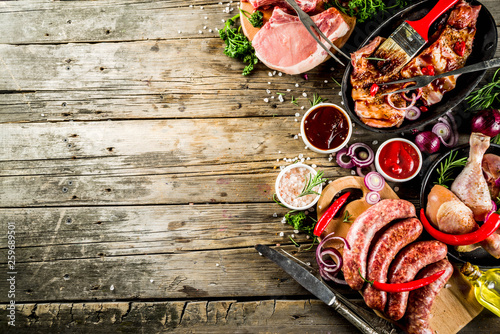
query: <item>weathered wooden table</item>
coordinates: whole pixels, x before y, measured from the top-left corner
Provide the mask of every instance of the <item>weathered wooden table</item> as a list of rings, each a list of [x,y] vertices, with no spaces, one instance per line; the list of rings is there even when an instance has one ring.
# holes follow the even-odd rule
[[[315,93],[330,102],[341,103],[339,88],[332,79],[340,80],[344,69],[330,60],[305,76],[278,75],[261,64],[248,78],[241,75],[243,64],[224,56],[216,28],[222,28],[222,22],[237,13],[237,3],[193,0],[148,1],[122,0],[57,2],[36,0],[0,3],[0,216],[0,333],[107,333],[206,332],[353,333],[357,329],[312,296],[285,273],[253,249],[254,244],[280,245],[304,261],[315,262],[305,234],[294,234],[301,248],[290,243],[291,227],[280,222],[287,211],[273,202],[274,182],[281,166],[290,164],[285,159],[302,156],[332,179],[351,174],[323,155],[309,151],[298,136],[300,120]],[[485,310],[461,333],[486,333],[498,331],[500,319]],[[418,203],[418,181],[396,187],[399,196]],[[350,52],[382,18],[357,30],[345,49]],[[380,142],[388,138],[356,128],[351,141]],[[499,0],[482,1],[500,23]],[[8,264],[8,246],[15,243],[15,263]],[[340,291],[359,303],[359,295],[344,288]],[[10,304],[15,302],[15,319],[8,318]],[[285,102],[279,102],[277,92],[285,93]],[[291,104],[292,96],[298,100],[298,106]],[[15,231],[15,239],[9,237],[9,231]]]

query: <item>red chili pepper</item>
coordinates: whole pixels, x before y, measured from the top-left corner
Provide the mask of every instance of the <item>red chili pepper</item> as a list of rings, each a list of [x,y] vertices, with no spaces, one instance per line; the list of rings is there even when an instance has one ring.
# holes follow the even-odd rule
[[[425,215],[424,209],[421,209],[420,214],[420,219],[424,227],[429,234],[436,239],[450,245],[456,246],[473,244],[484,240],[497,230],[500,226],[500,216],[496,213],[492,213],[485,223],[477,230],[473,232],[465,234],[457,235],[445,233],[440,231],[436,229],[430,224]]]
[[[433,65],[429,65],[425,67],[420,68],[422,69],[421,70],[424,75],[428,75],[432,76],[435,75],[435,69]]]
[[[466,47],[465,41],[460,41],[462,42],[457,42],[455,43],[453,48],[456,53],[460,56],[464,56],[465,51]]]
[[[380,87],[375,83],[373,84],[372,85],[370,89],[370,94],[373,98],[376,95],[379,90]]]
[[[313,233],[317,236],[319,237],[329,223],[346,201],[350,194],[350,192],[347,192],[344,194],[335,201],[326,211],[318,221],[315,226]]]
[[[428,110],[429,109],[425,106],[420,106],[419,109],[423,112],[427,112]]]
[[[378,290],[387,292],[392,293],[402,292],[415,290],[422,287],[427,285],[435,281],[442,275],[445,273],[445,270],[441,270],[432,275],[416,280],[408,282],[402,283],[384,283],[372,280],[370,281],[366,280],[362,275],[363,280],[371,285]]]

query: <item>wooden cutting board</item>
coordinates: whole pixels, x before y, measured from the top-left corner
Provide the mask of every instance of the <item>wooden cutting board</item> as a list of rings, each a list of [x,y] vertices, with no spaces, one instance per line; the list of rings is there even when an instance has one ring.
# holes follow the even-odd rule
[[[341,13],[344,18],[350,29],[342,38],[338,39],[333,42],[337,47],[342,48],[349,38],[351,34],[354,29],[356,23],[356,19]],[[255,35],[260,29],[252,26],[248,20],[244,15],[240,15],[240,21],[242,28],[243,32],[247,37],[251,42]],[[264,24],[267,23],[272,14],[274,6],[273,8],[272,6],[266,9],[259,9],[263,14],[263,20]],[[248,2],[241,2],[240,8],[250,13],[254,12],[253,6]],[[337,51],[332,50],[333,54]],[[325,58],[328,59],[329,57]]]
[[[455,266],[455,270],[447,285],[449,288],[443,288],[437,297],[432,308],[432,318],[430,322],[432,328],[440,334],[455,334],[481,312],[483,308],[477,301],[474,296],[469,282],[461,275]],[[334,218],[327,227],[325,235],[332,232],[339,236],[345,237],[352,223],[344,223],[343,219],[346,209],[352,217],[349,221],[354,221],[361,213],[371,206],[364,201],[364,197],[369,191],[364,184],[363,178],[355,176],[341,177],[327,185],[324,189],[317,204],[318,220],[330,205],[333,199],[338,192],[349,188],[360,189],[363,193],[363,198],[348,203],[343,209],[338,218]],[[398,199],[398,197],[387,183],[384,188],[380,193],[382,199]],[[380,316],[383,316],[379,312],[375,312]]]

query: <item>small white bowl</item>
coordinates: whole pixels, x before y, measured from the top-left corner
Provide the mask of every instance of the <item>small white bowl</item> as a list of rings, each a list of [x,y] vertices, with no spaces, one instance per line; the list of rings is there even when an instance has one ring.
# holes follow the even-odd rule
[[[400,138],[392,138],[382,143],[377,150],[375,157],[375,165],[376,169],[386,180],[394,182],[405,182],[410,180],[414,178],[420,171],[422,167],[423,160],[422,155],[418,147],[412,142],[406,139]],[[381,167],[379,163],[379,159],[381,150],[389,143],[395,141],[399,141],[407,143],[415,149],[418,155],[419,159],[419,163],[417,169],[414,174],[409,177],[404,179],[400,179],[394,178],[386,174]]]
[[[302,138],[306,146],[313,151],[320,153],[329,154],[337,152],[347,145],[351,137],[353,129],[351,120],[349,116],[345,110],[341,107],[335,104],[329,103],[320,103],[310,108],[304,115],[301,122],[300,129]],[[320,107],[325,107],[323,106],[328,106],[333,107],[339,110],[347,120],[349,127],[347,136],[345,140],[337,147],[332,149],[326,150],[318,148],[311,144],[307,138],[305,131],[305,121],[308,115],[315,110]]]
[[[287,207],[293,210],[305,210],[315,205],[318,201],[320,196],[316,195],[315,199],[306,205],[301,207],[296,207],[284,201],[284,200],[280,194],[279,187],[283,176],[290,170],[294,168],[298,168],[302,167],[307,169],[314,175],[318,174],[313,168],[308,165],[300,163],[295,163],[288,166],[281,171],[278,176],[276,180],[275,187],[275,191],[278,198],[281,203]],[[322,189],[322,185],[319,185],[319,189],[318,193],[321,193]]]

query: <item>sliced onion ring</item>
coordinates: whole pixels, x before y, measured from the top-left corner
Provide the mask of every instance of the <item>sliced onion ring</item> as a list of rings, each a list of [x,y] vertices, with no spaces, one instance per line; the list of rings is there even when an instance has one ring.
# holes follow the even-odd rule
[[[367,173],[365,174],[363,170],[364,168],[368,168],[366,167],[357,167],[356,170],[357,175],[361,177],[366,177]],[[374,164],[370,164],[372,165],[368,166],[369,170],[368,172],[376,171]]]
[[[377,192],[373,191],[368,193],[367,193],[365,197],[365,201],[369,204],[371,205],[375,204],[379,202],[381,198],[380,194]]]
[[[405,93],[406,92],[401,92],[400,95],[407,101],[412,101],[414,96],[415,100],[417,100],[421,97],[422,93],[422,88],[418,88],[417,91],[417,95],[415,98],[415,93],[412,94],[412,98],[408,98]],[[407,85],[412,83],[409,83],[404,85],[404,87],[405,89]]]
[[[337,240],[342,241],[347,249],[351,249],[350,248],[349,244],[345,238],[339,237],[334,235],[334,233],[330,233],[321,241],[316,250],[316,259],[318,263],[319,269],[320,274],[323,279],[332,281],[339,284],[348,284],[343,280],[336,277],[336,276],[340,271],[342,267],[343,263],[342,257],[340,253],[337,249],[333,248],[328,248],[322,249],[326,242],[333,240]],[[322,259],[325,255],[329,255],[330,259],[326,260]]]
[[[364,178],[364,182],[366,186],[370,191],[374,191],[376,192],[380,191],[384,188],[385,184],[385,180],[381,174],[375,171],[372,171],[367,174]]]
[[[405,113],[405,118],[412,121],[415,120],[416,120],[420,117],[421,113],[421,111],[418,107],[414,106],[408,108]]]
[[[373,163],[375,155],[374,152],[367,144],[363,143],[355,143],[350,146],[348,150],[347,155],[351,156],[352,161],[356,167],[366,167]],[[363,149],[362,153],[366,151],[367,155],[366,157],[359,156],[362,155],[356,151],[361,148],[362,149]]]
[[[484,221],[487,221],[491,214],[496,212],[497,208],[497,205],[496,204],[492,199],[491,203],[492,201],[492,209],[490,211],[485,217]]]
[[[452,135],[452,132],[451,127],[449,124],[442,122],[438,122],[433,126],[432,131],[434,133],[440,137],[442,138],[440,139],[445,141],[450,139]]]
[[[416,97],[414,94],[410,104],[411,105],[402,108],[396,107],[392,101],[391,97],[395,94],[393,93],[387,95],[387,101],[390,106],[395,109],[400,110],[408,110],[409,108],[414,106],[416,102]]]
[[[347,148],[344,148],[342,149],[336,153],[336,161],[339,166],[343,168],[347,168],[348,169],[354,167],[354,163],[352,160],[352,158],[346,153],[348,152]],[[350,160],[347,162],[346,162],[342,159],[347,158]]]
[[[459,138],[457,127],[453,116],[450,111],[448,111],[445,116],[438,118],[438,121],[443,123],[447,125],[451,128],[451,135],[448,141],[447,141],[442,138],[438,136],[440,139],[443,145],[449,148],[452,147],[456,146],[458,142],[458,136]]]

